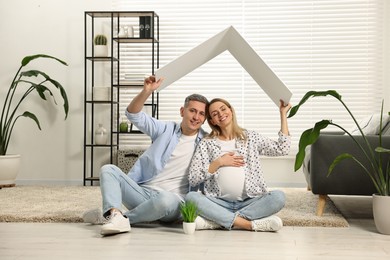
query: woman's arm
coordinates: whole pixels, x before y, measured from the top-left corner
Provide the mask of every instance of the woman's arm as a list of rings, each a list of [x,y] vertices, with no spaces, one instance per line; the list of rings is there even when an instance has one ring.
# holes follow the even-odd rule
[[[215,160],[210,163],[209,168],[209,173],[213,174],[221,167],[225,166],[240,167],[244,166],[244,159],[242,155],[238,155],[234,153],[236,152],[228,152],[230,153],[225,153],[224,155],[219,157]]]
[[[286,105],[285,106],[283,101],[280,101],[280,106],[279,108],[280,112],[281,128],[281,132],[286,135],[289,135],[289,132],[287,120],[287,114],[291,107],[291,104],[289,103]]]

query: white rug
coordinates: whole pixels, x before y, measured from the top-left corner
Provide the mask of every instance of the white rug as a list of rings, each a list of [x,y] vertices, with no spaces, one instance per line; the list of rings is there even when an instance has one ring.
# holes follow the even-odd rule
[[[84,211],[94,208],[101,207],[100,187],[66,186],[16,186],[16,187],[0,189],[0,222],[82,222],[82,215]],[[282,188],[286,195],[287,200],[286,205],[278,214],[282,219],[285,226],[311,226],[334,227],[347,227],[348,223],[330,199],[327,201],[323,216],[319,217],[315,215],[318,197],[310,192],[303,188]]]

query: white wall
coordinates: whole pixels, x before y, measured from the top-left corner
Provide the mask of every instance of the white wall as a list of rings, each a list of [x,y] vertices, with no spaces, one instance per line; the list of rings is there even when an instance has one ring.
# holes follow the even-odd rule
[[[294,172],[295,153],[291,153],[290,155],[282,157],[263,157],[261,160],[264,176],[268,186],[271,187],[307,187],[304,175],[301,168],[296,172]]]
[[[38,98],[32,98],[24,104],[22,111],[28,110],[36,114],[41,123],[42,131],[38,129],[32,120],[22,118],[17,123],[8,152],[22,154],[22,167],[17,182],[30,183],[39,183],[64,182],[81,184],[83,172],[83,99],[84,65],[84,11],[99,10],[111,10],[111,1],[101,0],[63,0],[59,1],[47,0],[16,0],[10,1],[0,0],[0,32],[2,44],[0,50],[1,63],[0,68],[0,105],[4,104],[6,92],[20,64],[22,58],[28,55],[43,53],[57,57],[67,62],[70,66],[66,67],[55,62],[44,60],[32,63],[58,81],[66,88],[69,97],[70,107],[68,119],[64,122],[64,115],[61,102],[56,106],[49,103],[42,105]],[[57,96],[57,101],[62,100]]]
[[[22,168],[17,180],[18,184],[82,184],[83,170],[83,118],[84,64],[84,11],[92,11],[111,10],[111,1],[103,0],[56,0],[16,0],[10,1],[0,0],[0,30],[2,41],[2,47],[0,53],[2,60],[0,68],[0,105],[4,102],[6,91],[24,56],[42,53],[57,57],[67,62],[70,66],[66,67],[51,61],[40,60],[34,64],[59,81],[66,88],[69,98],[70,106],[69,117],[65,122],[61,102],[56,106],[49,103],[42,105],[38,98],[33,98],[25,103],[23,109],[31,111],[37,115],[41,123],[42,131],[38,129],[33,121],[26,119],[22,119],[17,123],[8,152],[9,154],[17,153],[22,155]],[[266,179],[270,186],[305,186],[305,181],[301,172],[293,173],[293,165],[294,161],[293,156],[282,159],[263,159],[263,166]]]

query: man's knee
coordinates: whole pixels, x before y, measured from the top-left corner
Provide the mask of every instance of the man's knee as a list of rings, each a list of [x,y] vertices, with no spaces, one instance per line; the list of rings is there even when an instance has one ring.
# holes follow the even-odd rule
[[[105,164],[107,165],[103,165],[100,170],[100,178],[101,180],[108,176],[108,175],[111,176],[119,175],[122,171],[121,172],[120,168],[115,165],[111,164]]]
[[[180,201],[178,197],[174,194],[170,192],[159,192],[157,196],[158,199],[154,200],[152,200],[154,203],[154,207],[156,210],[161,209],[177,209],[178,206],[179,208],[180,202]]]
[[[185,200],[188,201],[196,202],[198,200],[199,196],[203,196],[202,195],[200,192],[192,191],[190,192],[186,195]]]

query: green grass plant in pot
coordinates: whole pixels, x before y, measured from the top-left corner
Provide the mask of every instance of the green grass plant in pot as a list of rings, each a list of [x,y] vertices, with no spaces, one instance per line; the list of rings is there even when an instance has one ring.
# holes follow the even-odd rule
[[[379,232],[385,234],[390,234],[390,170],[389,162],[385,168],[383,160],[389,161],[390,151],[389,147],[382,147],[382,131],[379,132],[379,141],[376,148],[372,148],[365,135],[361,127],[352,113],[342,99],[342,96],[334,90],[327,91],[311,91],[307,92],[297,105],[291,108],[288,118],[290,118],[296,115],[300,107],[307,102],[310,98],[330,96],[338,100],[349,114],[356,125],[363,139],[363,143],[358,142],[354,136],[344,128],[330,120],[322,120],[315,123],[314,127],[306,130],[301,134],[299,142],[299,149],[295,161],[295,172],[302,166],[305,156],[305,148],[315,142],[320,135],[320,131],[331,125],[340,129],[351,138],[357,146],[363,153],[369,163],[369,167],[352,154],[348,153],[344,153],[337,156],[329,166],[328,177],[337,165],[344,160],[351,159],[360,165],[373,183],[378,193],[373,195],[373,213],[376,226]],[[382,101],[381,116],[383,113],[383,103]],[[380,129],[382,129],[382,115],[381,122]]]
[[[185,201],[187,202],[183,202],[180,206],[180,210],[183,220],[183,227],[184,233],[189,234],[194,234],[196,225],[195,220],[198,215],[199,215],[199,211],[196,203],[195,203],[191,201]]]
[[[94,49],[94,56],[97,57],[107,57],[108,55],[107,41],[107,37],[105,35],[99,34],[95,36],[94,41],[95,48]]]
[[[8,155],[7,152],[16,122],[21,118],[28,118],[34,121],[39,129],[41,130],[40,122],[35,114],[29,111],[19,112],[20,106],[30,95],[37,94],[43,101],[47,101],[49,96],[57,104],[53,91],[58,91],[63,100],[63,107],[65,114],[65,119],[67,118],[69,107],[67,95],[65,90],[59,82],[51,78],[43,71],[31,69],[22,71],[31,61],[42,58],[51,59],[67,66],[65,62],[57,58],[43,54],[36,54],[38,55],[27,56],[22,59],[21,64],[14,77],[8,89],[4,102],[1,109],[0,122],[0,187],[4,187],[15,186],[15,180],[20,168],[20,155],[16,154]]]

